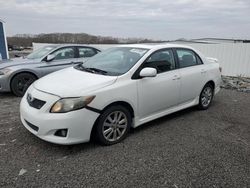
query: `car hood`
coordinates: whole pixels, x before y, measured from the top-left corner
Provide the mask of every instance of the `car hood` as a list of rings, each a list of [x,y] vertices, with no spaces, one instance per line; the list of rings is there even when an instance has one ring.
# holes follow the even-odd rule
[[[29,59],[21,57],[19,58],[12,58],[14,59],[0,61],[0,69],[7,68],[15,66],[24,65],[32,63],[38,63],[41,61],[39,60],[33,59]]]
[[[96,90],[107,86],[112,84],[116,81],[117,77],[113,76],[108,76],[81,71],[71,67],[72,68],[68,68],[55,72],[44,77],[35,82],[33,86],[37,89],[44,92],[59,96],[60,98],[73,97],[84,96],[84,95]]]

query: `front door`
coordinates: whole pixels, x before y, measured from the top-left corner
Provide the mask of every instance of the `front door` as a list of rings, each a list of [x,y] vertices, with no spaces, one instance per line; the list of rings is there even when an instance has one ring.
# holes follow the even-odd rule
[[[75,53],[76,55],[75,48],[76,47],[65,47],[58,49],[50,54],[56,55],[55,56],[55,58],[51,61],[47,62],[45,61],[41,63],[43,63],[41,67],[43,70],[43,75],[47,75],[48,74],[62,69],[65,68],[72,66],[76,63],[77,59]]]
[[[176,66],[173,53],[171,49],[164,49],[166,50],[161,50],[153,53],[143,64],[142,68],[149,67],[155,68],[157,71],[157,76],[152,78],[142,78],[138,80],[138,97],[139,101],[138,106],[140,119],[142,119],[161,112],[178,104],[179,97],[180,93],[179,94],[180,86],[180,78],[179,71]]]

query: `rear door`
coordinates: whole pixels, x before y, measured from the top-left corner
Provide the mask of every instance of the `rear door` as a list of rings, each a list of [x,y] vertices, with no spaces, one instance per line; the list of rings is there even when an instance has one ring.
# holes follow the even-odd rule
[[[165,49],[153,53],[143,64],[139,71],[146,67],[151,67],[157,69],[157,76],[150,78],[142,78],[138,79],[138,99],[139,103],[138,104],[140,120],[147,117],[158,113],[165,110],[178,104],[180,89],[180,82],[179,77],[180,79],[179,71],[176,67],[176,65],[172,49]]]
[[[202,61],[200,57],[192,50],[183,48],[178,48],[180,49],[175,49],[175,54],[177,57],[181,80],[180,83],[180,104],[191,102],[193,100],[198,96],[199,96],[202,89],[205,83],[206,79],[206,73],[205,66]]]

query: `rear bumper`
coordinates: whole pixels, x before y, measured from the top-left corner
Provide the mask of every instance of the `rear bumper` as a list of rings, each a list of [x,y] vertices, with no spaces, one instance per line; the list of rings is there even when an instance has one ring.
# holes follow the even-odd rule
[[[49,111],[51,107],[59,98],[59,97],[44,93],[39,91],[35,89],[29,89],[28,92],[30,92],[34,98],[38,98],[42,100],[47,101],[45,105],[39,110],[29,106],[26,97],[27,93],[23,98],[21,102],[20,109],[20,115],[22,123],[26,129],[30,131],[33,134],[41,139],[52,143],[66,145],[70,145],[79,143],[88,142],[90,139],[92,128],[99,114],[88,110],[87,109],[83,109],[66,113],[54,114],[56,113],[50,113]],[[67,136],[65,137],[56,136],[55,134],[58,129],[67,129],[68,131]]]

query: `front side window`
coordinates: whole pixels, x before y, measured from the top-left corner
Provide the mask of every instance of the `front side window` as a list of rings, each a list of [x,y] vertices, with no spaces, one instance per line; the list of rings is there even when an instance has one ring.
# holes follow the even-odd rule
[[[157,73],[160,73],[172,70],[176,69],[175,68],[175,63],[174,56],[172,50],[168,49],[164,50],[158,51],[152,54],[143,65],[143,68],[148,67],[155,68],[157,71]]]
[[[74,58],[74,48],[72,47],[65,47],[67,48],[63,48],[59,49],[52,53],[54,56],[55,54],[55,56],[54,60],[58,60],[67,59]]]
[[[75,67],[76,69],[81,70],[93,70],[93,73],[96,73],[101,72],[106,74],[107,75],[118,76],[123,74],[130,70],[145,54],[148,50],[148,49],[141,48],[123,47],[115,47],[117,48],[112,48],[102,52],[94,56],[87,61],[83,64]]]
[[[185,49],[178,49],[176,50],[179,62],[180,69],[181,68],[192,66],[199,64],[197,61],[195,53],[193,51]]]
[[[97,54],[96,50],[92,49],[93,48],[83,47],[78,47],[79,54],[79,58],[86,58],[91,57]]]

